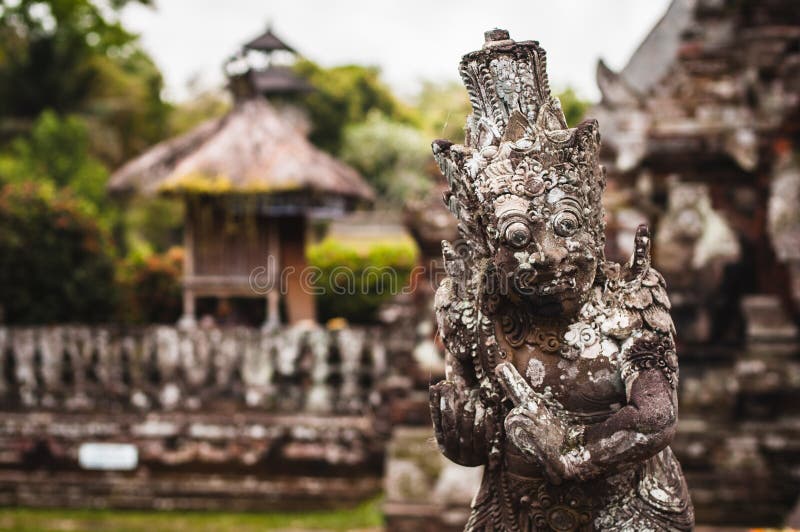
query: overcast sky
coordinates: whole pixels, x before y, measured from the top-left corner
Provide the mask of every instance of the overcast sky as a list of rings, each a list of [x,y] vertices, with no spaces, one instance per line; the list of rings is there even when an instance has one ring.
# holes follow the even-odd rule
[[[386,81],[403,96],[413,95],[422,80],[457,80],[457,65],[461,55],[482,46],[484,31],[495,27],[507,28],[515,40],[538,40],[548,53],[548,70],[552,85],[557,89],[572,85],[583,97],[596,98],[598,93],[594,79],[596,60],[601,57],[615,70],[623,67],[634,50],[667,8],[669,0],[460,0],[317,0],[157,0],[155,9],[132,5],[123,12],[123,24],[141,35],[143,46],[152,55],[164,74],[169,98],[177,101],[186,97],[188,80],[196,78],[204,88],[222,85],[223,76],[221,65],[243,43],[262,32],[271,21],[274,32],[307,57],[326,66],[353,63],[379,66]]]

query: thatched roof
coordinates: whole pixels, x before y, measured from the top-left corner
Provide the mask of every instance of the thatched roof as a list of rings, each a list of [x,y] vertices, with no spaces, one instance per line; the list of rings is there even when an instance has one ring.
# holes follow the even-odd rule
[[[160,143],[126,164],[112,175],[108,187],[113,193],[134,192],[142,194],[169,193],[197,193],[226,194],[230,193],[267,194],[289,192],[304,192],[371,200],[375,197],[372,189],[355,170],[313,146],[301,131],[280,114],[264,98],[253,98],[236,104],[233,110],[224,117],[206,122],[188,133]]]

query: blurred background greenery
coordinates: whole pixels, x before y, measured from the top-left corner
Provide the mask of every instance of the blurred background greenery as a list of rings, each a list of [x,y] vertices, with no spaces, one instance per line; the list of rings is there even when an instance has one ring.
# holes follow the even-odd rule
[[[174,322],[180,314],[180,295],[182,202],[161,198],[114,199],[107,196],[105,186],[111,171],[158,141],[186,132],[205,120],[223,115],[232,105],[224,89],[199,92],[185,102],[167,102],[162,96],[164,85],[161,73],[133,33],[120,24],[119,13],[129,3],[151,4],[151,0],[111,0],[102,4],[89,0],[24,0],[4,4],[0,13],[0,298],[6,304],[4,320],[8,323],[48,323],[69,321]],[[378,193],[378,208],[400,210],[405,202],[428,194],[436,175],[428,145],[433,138],[464,139],[461,126],[470,106],[460,84],[422,83],[417,95],[402,101],[382,82],[380,69],[359,64],[325,68],[304,58],[293,67],[310,81],[315,91],[294,98],[310,119],[312,142],[358,169]],[[374,249],[355,250],[346,243],[329,240],[309,249],[309,263],[328,272],[337,261],[363,265],[387,266],[407,275],[416,257],[408,242],[376,242]],[[382,297],[370,292],[345,301],[319,301],[323,316],[341,315],[356,322],[370,319]],[[570,125],[578,122],[588,104],[568,88],[560,94]],[[331,278],[323,275],[320,285],[330,285]]]
[[[350,509],[322,511],[259,513],[235,513],[209,512],[197,513],[85,510],[53,510],[5,508],[0,510],[0,530],[12,532],[46,532],[77,531],[128,532],[147,530],[151,532],[179,532],[184,531],[201,532],[222,531],[253,532],[266,530],[297,531],[319,530],[336,531],[380,531],[383,521],[379,499],[373,499]]]

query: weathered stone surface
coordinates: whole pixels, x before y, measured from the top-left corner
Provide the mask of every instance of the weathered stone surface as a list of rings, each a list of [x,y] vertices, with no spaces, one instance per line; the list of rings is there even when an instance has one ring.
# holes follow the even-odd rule
[[[438,531],[461,530],[469,515],[468,506],[480,482],[481,468],[467,468],[448,461],[436,450],[432,429],[428,426],[399,426],[394,429],[387,453],[387,464],[384,485],[385,496],[384,511],[387,521],[387,529],[394,531],[434,532]]]
[[[582,530],[655,529],[690,530],[694,524],[693,509],[680,467],[668,445],[676,431],[678,370],[670,306],[662,276],[650,266],[650,235],[645,225],[635,232],[633,255],[625,265],[608,262],[604,256],[604,215],[601,200],[606,178],[599,162],[598,124],[590,119],[569,130],[558,102],[549,92],[544,51],[534,41],[514,42],[505,30],[491,30],[482,49],[464,56],[459,67],[472,104],[463,147],[440,139],[433,144],[433,153],[450,187],[444,199],[459,222],[459,241],[442,243],[446,276],[436,294],[435,309],[446,352],[446,379],[430,387],[430,404],[437,442],[445,457],[462,466],[484,466],[483,479],[465,530]]]
[[[0,504],[89,507],[253,510],[339,506],[354,503],[380,491],[387,425],[373,400],[387,374],[386,332],[369,329],[328,331],[316,328],[288,328],[266,332],[246,328],[181,331],[171,327],[128,329],[104,327],[0,327],[0,355],[5,372],[0,375]],[[136,458],[133,470],[87,470],[78,457],[86,445],[110,442],[132,446]]]
[[[624,219],[632,209],[655,223],[654,253],[657,265],[665,270],[681,356],[680,425],[673,447],[682,464],[691,491],[699,524],[777,526],[783,524],[800,491],[800,456],[793,450],[797,440],[799,347],[797,337],[798,315],[798,182],[797,160],[800,99],[800,13],[795,2],[783,0],[729,2],[714,0],[673,0],[666,14],[618,74],[599,64],[597,77],[603,100],[587,113],[599,119],[604,148],[601,156],[611,188],[619,192],[608,205],[610,227],[626,229]],[[726,260],[696,261],[704,237],[712,226],[727,226],[721,240],[709,239],[712,250],[730,241],[731,231],[741,253],[718,254]],[[676,179],[684,189],[695,188],[680,210],[671,206]],[[608,246],[611,257],[622,258],[618,246]],[[709,213],[718,220],[709,225]]]

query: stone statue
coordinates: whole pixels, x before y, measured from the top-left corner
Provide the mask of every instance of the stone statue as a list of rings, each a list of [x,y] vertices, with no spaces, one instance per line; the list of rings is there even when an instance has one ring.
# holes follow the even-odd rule
[[[484,48],[464,56],[459,67],[474,109],[467,121],[465,146],[440,140],[433,143],[433,153],[450,186],[444,200],[459,222],[460,241],[442,243],[447,276],[436,293],[437,320],[446,349],[446,380],[431,386],[431,409],[438,443],[445,456],[464,466],[486,465],[481,487],[475,498],[466,530],[687,530],[693,527],[693,510],[681,468],[668,446],[676,430],[678,367],[668,301],[662,276],[650,266],[650,239],[646,225],[638,228],[632,260],[622,266],[604,260],[604,216],[601,199],[606,177],[598,162],[599,138],[597,121],[587,120],[569,130],[559,103],[550,93],[544,52],[535,41],[514,42],[504,30],[487,31]]]
[[[653,262],[670,286],[672,295],[673,317],[678,324],[684,341],[708,342],[716,336],[713,332],[721,324],[714,324],[714,316],[730,316],[730,307],[738,304],[738,300],[729,285],[731,279],[726,280],[726,270],[741,261],[741,250],[737,236],[722,214],[713,209],[708,185],[698,183],[688,183],[672,180],[669,186],[667,209],[658,221],[657,230],[654,241],[656,251]]]

